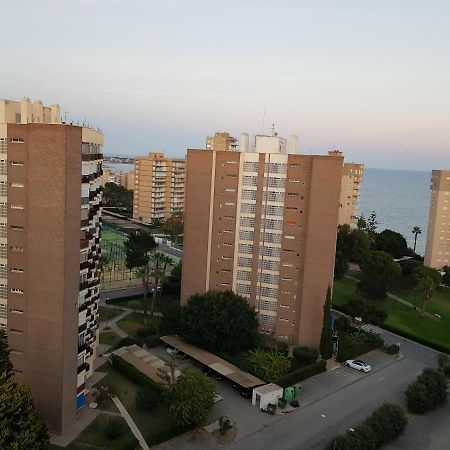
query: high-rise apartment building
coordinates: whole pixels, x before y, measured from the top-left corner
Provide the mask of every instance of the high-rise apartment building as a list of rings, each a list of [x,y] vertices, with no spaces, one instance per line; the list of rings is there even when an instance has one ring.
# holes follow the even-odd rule
[[[432,192],[430,206],[424,263],[425,266],[432,267],[440,270],[445,266],[450,266],[450,170],[432,170],[431,184],[430,188]]]
[[[120,181],[120,185],[124,187],[129,190],[134,190],[134,171],[130,171],[128,172],[122,172],[122,175]]]
[[[232,290],[248,299],[257,312],[261,331],[293,345],[319,346],[322,325],[323,307],[328,287],[332,287],[343,158],[334,156],[315,156],[294,154],[297,141],[295,135],[289,153],[286,153],[286,140],[276,136],[258,136],[251,152],[236,151],[188,150],[187,163],[183,265],[181,301],[184,305],[192,294],[215,290]]]
[[[32,103],[26,98],[19,102],[0,100],[0,326],[7,331],[16,380],[31,387],[34,403],[53,431],[62,432],[75,423],[77,411],[84,403],[86,377],[92,372],[98,338],[98,318],[101,204],[102,134],[90,128],[61,124],[58,106],[43,107],[41,102]]]
[[[206,143],[206,149],[210,150],[223,151],[228,151],[237,150],[238,146],[238,142],[236,138],[232,137],[229,133],[225,132],[216,132],[214,136],[207,136]]]
[[[151,153],[146,157],[142,156],[135,158],[133,205],[133,218],[148,223],[155,219],[164,220],[170,217],[174,212],[183,211],[184,207],[185,173],[185,159],[177,158],[166,158],[163,153]]]
[[[339,214],[339,225],[349,224],[351,228],[356,228],[357,224],[360,195],[360,190],[363,178],[364,170],[364,164],[356,163],[344,163],[343,166]],[[336,150],[328,152],[329,156],[342,156],[342,152]]]

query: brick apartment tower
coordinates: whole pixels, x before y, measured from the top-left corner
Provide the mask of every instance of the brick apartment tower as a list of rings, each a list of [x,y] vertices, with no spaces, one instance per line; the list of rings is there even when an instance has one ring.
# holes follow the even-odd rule
[[[343,160],[341,156],[312,156],[295,154],[297,139],[294,135],[288,155],[286,140],[276,136],[256,136],[249,153],[248,138],[238,151],[188,150],[182,285],[181,301],[184,305],[192,294],[213,290],[232,290],[245,297],[257,312],[261,331],[284,340],[291,345],[319,346],[322,323],[323,307],[328,286],[332,286]]]
[[[92,373],[98,340],[97,323],[98,317],[101,202],[102,134],[89,128],[62,124],[58,106],[44,107],[41,102],[32,103],[26,98],[19,102],[0,100],[0,185],[1,193],[0,236],[0,327],[6,328],[16,380],[31,387],[34,404],[54,432],[61,433],[76,422],[77,409],[84,405],[85,379]]]
[[[185,178],[185,158],[167,158],[161,153],[150,153],[147,157],[141,156],[135,158],[133,204],[133,218],[150,224],[154,219],[165,220],[170,217],[173,213],[184,210]]]
[[[424,265],[430,267],[440,270],[445,266],[450,266],[450,170],[433,170],[432,173],[430,190],[432,190],[425,252]]]

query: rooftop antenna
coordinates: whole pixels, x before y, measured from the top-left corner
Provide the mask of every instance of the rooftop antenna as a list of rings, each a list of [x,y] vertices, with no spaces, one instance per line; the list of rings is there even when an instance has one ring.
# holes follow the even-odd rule
[[[275,133],[275,126],[273,122],[272,126],[271,130],[272,128],[272,136],[273,136],[277,135]]]

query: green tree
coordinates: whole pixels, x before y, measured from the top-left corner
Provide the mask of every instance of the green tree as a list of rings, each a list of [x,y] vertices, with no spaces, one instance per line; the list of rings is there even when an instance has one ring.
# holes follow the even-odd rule
[[[332,357],[333,351],[332,332],[331,309],[331,289],[332,288],[328,287],[326,298],[323,308],[323,320],[321,337],[320,344],[320,351],[323,359],[328,359]]]
[[[106,207],[124,208],[128,216],[131,216],[132,211],[133,197],[133,191],[129,190],[124,187],[111,182],[105,184],[103,192],[103,202]]]
[[[231,291],[209,291],[203,294],[195,294],[188,299],[187,305],[183,307],[180,323],[180,333],[191,343],[212,352],[234,352],[251,348],[257,343],[258,325],[255,310],[249,306],[247,300]]]
[[[183,212],[181,211],[175,211],[170,217],[166,219],[162,226],[162,231],[169,236],[171,241],[176,244],[178,244],[179,236],[183,234],[184,221]]]
[[[10,352],[7,341],[7,335],[5,329],[0,329],[0,376],[5,376],[10,377],[13,373],[13,366],[10,360],[9,356]]]
[[[412,230],[412,234],[414,234],[414,245],[413,249],[414,253],[416,252],[416,248],[417,240],[419,234],[422,234],[422,231],[420,227],[416,226],[414,226]]]
[[[373,431],[375,438],[376,449],[391,441],[403,433],[407,423],[407,420],[404,411],[398,405],[390,404],[384,404],[379,408],[365,421],[364,425],[368,426]]]
[[[406,255],[408,251],[407,243],[405,238],[399,233],[388,229],[386,229],[376,235],[375,239],[376,245],[376,249],[390,254],[393,258],[400,258]]]
[[[423,414],[429,410],[428,398],[427,387],[423,384],[416,381],[411,384],[407,388],[405,393],[407,398],[407,402],[408,410],[416,414]]]
[[[405,393],[407,398],[408,409],[413,413],[422,414],[439,406],[446,402],[447,398],[447,381],[445,375],[441,372],[443,371],[427,368],[418,377],[416,381],[409,385]]]
[[[128,239],[124,243],[126,255],[126,264],[128,269],[131,269],[143,266],[148,264],[148,254],[155,249],[157,245],[153,237],[149,232],[141,230],[133,230],[128,235]]]
[[[266,350],[258,348],[249,352],[249,362],[252,368],[252,373],[259,378],[269,383],[275,382],[285,374],[288,372],[291,366],[291,360],[286,356],[276,351]]]
[[[21,385],[13,381],[12,377],[5,375],[0,375],[0,449],[23,449],[44,450],[48,448],[49,442],[49,435],[47,426],[40,418],[33,406],[30,390],[25,385]]]
[[[394,261],[391,255],[385,252],[379,251],[371,251],[365,255],[360,265],[365,278],[380,281],[385,284],[398,278],[401,273],[400,265]]]
[[[191,371],[185,371],[179,377],[176,384],[170,387],[167,394],[170,414],[174,423],[181,427],[192,428],[204,424],[207,419],[214,402],[215,387],[212,381],[203,373]]]
[[[414,268],[412,275],[413,279],[417,282],[417,291],[421,293],[422,301],[422,305],[421,318],[425,315],[426,310],[426,306],[431,300],[435,290],[442,282],[442,277],[439,271],[433,268],[423,266]]]

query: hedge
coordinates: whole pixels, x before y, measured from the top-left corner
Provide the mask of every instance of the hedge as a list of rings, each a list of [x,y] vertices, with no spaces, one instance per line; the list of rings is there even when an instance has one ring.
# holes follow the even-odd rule
[[[347,334],[341,333],[340,335],[338,351],[336,358],[336,362],[343,362],[349,359],[352,359],[382,346],[383,346],[384,342],[382,338],[372,333],[361,332],[359,333],[354,332],[354,333]]]
[[[376,410],[360,425],[355,427],[353,431],[348,431],[344,434],[337,436],[330,441],[325,450],[352,450],[358,448],[369,450],[377,449],[392,441],[402,434],[407,424],[407,419],[404,412],[401,407],[393,404],[385,404]]]
[[[149,378],[138,370],[132,365],[120,357],[116,355],[112,355],[112,367],[139,386],[148,388],[152,390],[160,393],[164,391],[163,386],[157,383]]]
[[[315,362],[317,360],[318,356],[318,350],[314,348],[306,347],[295,347],[293,351],[293,355],[297,360],[306,364],[311,364]]]
[[[295,370],[281,377],[276,383],[277,384],[282,387],[287,387],[297,383],[320,373],[326,371],[326,360],[320,360],[312,364]]]

